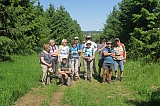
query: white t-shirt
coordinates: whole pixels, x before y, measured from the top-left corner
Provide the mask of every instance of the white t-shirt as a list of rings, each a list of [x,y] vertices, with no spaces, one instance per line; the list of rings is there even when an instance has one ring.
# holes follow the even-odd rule
[[[93,48],[93,52],[94,54],[97,49],[97,44],[95,42],[91,41],[91,48]],[[87,46],[86,44],[88,43],[85,43],[84,47],[88,47]]]
[[[62,59],[65,55],[65,58],[67,56],[68,58],[69,54],[69,47],[68,46],[64,46],[60,45],[59,48],[59,53],[60,61],[62,61]]]

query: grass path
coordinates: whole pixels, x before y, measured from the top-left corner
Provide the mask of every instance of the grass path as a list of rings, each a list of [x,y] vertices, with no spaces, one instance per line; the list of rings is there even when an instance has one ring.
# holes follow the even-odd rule
[[[79,90],[79,87],[81,90],[81,92],[86,92],[85,89],[87,88],[91,90],[93,91],[91,92],[97,92],[94,94],[92,94],[92,97],[95,98],[102,98],[103,94],[104,95],[106,96],[104,98],[109,100],[112,99],[116,98],[119,96],[121,96],[127,98],[127,100],[133,100],[135,99],[131,96],[132,94],[129,89],[128,89],[123,85],[123,81],[122,83],[118,81],[119,82],[114,82],[111,84],[110,85],[106,83],[104,85],[100,85],[102,84],[98,81],[99,80],[93,79],[93,82],[89,82],[89,81],[86,82],[82,79],[78,80],[80,81],[73,81],[73,82],[72,86],[69,87],[65,86],[59,87],[58,88],[56,84],[50,85],[44,86],[46,87],[40,86],[38,88],[34,88],[29,92],[27,94],[20,98],[16,101],[14,106],[69,106],[73,104],[71,103],[70,105],[70,101],[65,101],[66,103],[63,102],[65,97],[69,99],[69,97],[67,97],[68,93],[70,93],[72,94],[70,91],[68,92],[68,90]],[[102,100],[93,101],[94,102],[96,102],[97,106],[101,101]],[[56,86],[57,88],[55,89],[52,88]],[[92,100],[89,100],[90,103]],[[81,89],[80,87],[81,85],[82,87]],[[74,98],[76,99],[76,95]],[[48,92],[43,92],[46,91]]]

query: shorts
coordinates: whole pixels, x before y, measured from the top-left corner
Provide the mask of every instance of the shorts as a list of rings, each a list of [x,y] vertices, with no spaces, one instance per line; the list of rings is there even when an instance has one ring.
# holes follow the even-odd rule
[[[98,63],[98,67],[100,68],[104,67],[103,66],[104,59],[102,58],[100,59],[99,59]]]
[[[113,64],[111,64],[103,63],[103,66],[104,70],[108,70],[108,71],[113,69]]]
[[[120,71],[123,71],[124,69],[124,60],[114,60],[114,70],[117,71],[118,71],[118,67],[120,67]]]

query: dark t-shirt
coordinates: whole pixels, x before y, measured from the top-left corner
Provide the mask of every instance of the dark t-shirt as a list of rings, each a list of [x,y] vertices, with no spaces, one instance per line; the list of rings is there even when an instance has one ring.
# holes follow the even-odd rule
[[[68,62],[65,63],[67,64],[63,64],[61,61],[58,65],[58,68],[62,70],[60,71],[68,71],[71,67],[70,63]]]
[[[98,50],[103,48],[105,44],[98,44],[97,47]],[[103,55],[102,51],[100,52],[99,53],[99,59],[102,59],[102,55],[103,57],[102,53]]]
[[[44,57],[44,61],[49,64],[51,64],[51,58],[52,58],[49,52],[48,54],[44,52],[41,52],[40,57]],[[41,62],[40,62],[40,63],[44,64]]]

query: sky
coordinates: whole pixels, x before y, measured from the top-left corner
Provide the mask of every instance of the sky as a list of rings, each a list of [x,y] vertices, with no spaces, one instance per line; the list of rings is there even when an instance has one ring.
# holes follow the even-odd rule
[[[118,5],[118,2],[120,2],[123,0],[39,0],[41,4],[44,8],[45,9],[49,8],[49,5],[50,3],[53,4],[56,9],[60,7],[61,5],[65,7],[67,11],[70,15],[72,19],[77,20],[78,24],[80,24],[81,30],[84,31],[99,31],[103,29],[101,28],[104,28],[105,21],[106,23],[107,15],[108,15],[112,12],[113,6]]]

